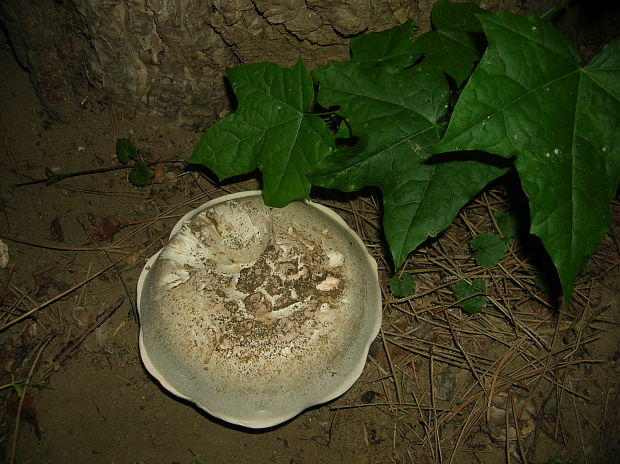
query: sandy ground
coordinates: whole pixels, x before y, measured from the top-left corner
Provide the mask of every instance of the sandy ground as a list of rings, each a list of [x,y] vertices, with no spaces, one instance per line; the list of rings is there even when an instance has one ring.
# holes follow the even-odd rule
[[[15,188],[14,184],[45,178],[46,168],[58,173],[113,167],[116,138],[130,137],[149,161],[183,160],[190,154],[200,135],[171,127],[155,117],[135,118],[86,101],[76,124],[54,123],[42,113],[27,77],[6,46],[0,52],[0,179],[0,231],[11,255],[8,268],[0,270],[1,326],[52,299],[37,311],[0,333],[1,367],[0,460],[9,460],[14,449],[17,463],[330,463],[519,462],[524,454],[533,463],[612,462],[618,451],[619,341],[618,200],[613,205],[615,223],[577,287],[574,311],[559,314],[550,296],[536,288],[532,265],[519,264],[518,250],[498,269],[486,273],[475,268],[464,238],[469,233],[462,220],[437,241],[420,250],[410,265],[418,286],[413,299],[396,299],[385,288],[388,270],[378,234],[380,219],[373,198],[346,197],[333,204],[361,234],[378,262],[384,289],[384,336],[374,344],[364,374],[349,392],[331,403],[307,411],[281,426],[256,432],[221,422],[168,393],[145,371],[139,356],[135,299],[137,278],[146,259],[162,246],[172,225],[186,212],[213,197],[258,186],[251,177],[221,186],[177,161],[164,164],[158,183],[142,189],[129,185],[126,169],[73,177],[52,185],[43,183]],[[483,276],[493,283],[491,291],[510,315],[490,306],[473,318],[451,308],[453,300],[446,286],[459,276]],[[465,217],[478,228],[489,227],[490,219],[479,211],[486,205],[501,208],[506,201],[492,193],[473,202]],[[518,439],[506,444],[502,420],[516,413],[518,404],[531,404],[532,415],[520,421]],[[496,409],[500,424],[492,421],[490,404],[501,400],[501,391],[511,392],[512,406]],[[493,396],[488,402],[477,386],[479,379]],[[18,407],[22,411],[20,427],[14,430]],[[83,285],[78,285],[105,268],[111,268]]]

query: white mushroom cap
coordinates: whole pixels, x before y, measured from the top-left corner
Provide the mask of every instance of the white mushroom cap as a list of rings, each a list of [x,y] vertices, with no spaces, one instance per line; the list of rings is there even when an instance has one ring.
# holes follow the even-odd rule
[[[284,208],[271,208],[264,205],[259,191],[224,196],[209,202],[186,215],[173,229],[169,243],[147,261],[138,283],[138,306],[140,317],[140,352],[146,368],[169,391],[193,402],[212,415],[232,423],[254,428],[270,427],[290,419],[308,407],[331,400],[345,392],[362,373],[370,344],[377,334],[381,323],[381,298],[376,264],[359,238],[338,215],[326,207],[309,202],[294,202]]]

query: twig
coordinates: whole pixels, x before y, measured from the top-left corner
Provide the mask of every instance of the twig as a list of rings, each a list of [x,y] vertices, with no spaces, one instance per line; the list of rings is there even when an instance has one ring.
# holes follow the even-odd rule
[[[18,178],[20,181],[24,178],[20,166],[15,157],[12,151],[9,140],[4,129],[4,124],[0,116],[0,131],[2,134],[6,148],[7,153],[13,162],[15,166],[16,171]]]
[[[385,351],[392,378],[394,383],[396,394],[397,402],[400,403],[402,402],[402,398],[398,382],[396,376],[390,353],[389,352],[387,344],[383,330],[383,328],[380,328],[380,332],[384,351]]]
[[[441,412],[448,412],[451,410],[447,408],[441,408],[435,407],[435,408],[431,405],[422,405],[415,403],[405,403],[383,402],[373,402],[371,403],[356,403],[341,405],[340,406],[336,405],[330,407],[330,410],[351,409],[382,406],[398,407],[396,408],[408,409],[429,410],[435,409]]]
[[[132,309],[132,313],[133,313],[136,320],[138,320],[138,314],[137,309],[134,305],[129,290],[120,270],[115,267],[114,269],[125,291],[125,293],[129,299],[130,305]],[[79,219],[78,222],[82,228],[84,232],[89,238],[93,242],[93,238],[86,227],[82,223]],[[103,252],[108,260],[113,264],[114,261],[109,254],[105,249]]]
[[[608,411],[609,402],[609,398],[611,390],[612,389],[608,388],[606,394],[604,411],[603,416],[600,436],[598,448],[598,453],[600,456],[602,448],[605,435],[606,424]]]
[[[523,445],[521,437],[521,431],[519,425],[519,421],[525,408],[527,404],[524,401],[523,406],[517,415],[515,400],[513,394],[509,394],[510,401],[516,435],[517,442],[522,462],[526,463],[526,454]],[[507,430],[509,422],[506,419]],[[508,407],[506,407],[506,414],[508,411]]]
[[[21,392],[20,400],[17,409],[15,426],[9,463],[12,464],[15,462],[15,457],[18,433],[19,429],[21,413],[26,396],[28,388],[32,379],[36,366],[44,350],[49,344],[53,340],[54,336],[52,336],[40,345],[29,372],[27,379]]]
[[[125,297],[119,297],[114,304],[103,313],[99,315],[95,321],[89,325],[87,329],[75,339],[68,342],[64,350],[52,359],[51,364],[45,372],[43,377],[47,376],[55,370],[58,365],[60,365],[68,359],[79,347],[90,334],[100,326],[120,308],[125,301]]]
[[[462,346],[459,340],[450,320],[450,315],[444,312],[444,316],[448,324],[450,333],[453,339],[454,344],[459,350],[462,354],[468,365],[474,377],[478,383],[482,391],[487,395],[486,386],[479,375],[474,365],[473,361],[469,355]]]
[[[549,348],[547,342],[516,319],[516,318],[512,316],[509,310],[502,305],[492,296],[488,295],[487,297],[492,304],[509,320],[517,327],[527,334],[538,347],[548,352]]]
[[[588,463],[586,449],[583,437],[580,418],[575,399],[571,396],[571,400],[573,407],[579,438],[582,450],[582,455],[586,464]]]
[[[18,322],[28,317],[45,307],[51,304],[67,295],[103,274],[133,254],[129,254],[112,263],[81,282],[60,293],[34,308],[28,311],[16,318],[0,327],[0,333]]]
[[[102,251],[132,247],[136,247],[140,245],[110,245],[99,247],[85,247],[64,245],[59,245],[47,242],[36,242],[4,234],[0,234],[0,238],[23,244],[40,248],[65,251]]]
[[[504,435],[505,443],[504,449],[506,460],[506,464],[511,464],[510,442],[509,435],[510,429],[509,425],[510,425],[508,413],[509,409],[507,403],[504,409],[505,437]],[[515,424],[514,424],[516,434],[518,437],[519,431],[516,420],[515,418]],[[512,395],[508,395],[512,398]]]
[[[433,423],[433,434],[435,445],[432,449],[436,461],[443,462],[441,450],[441,441],[439,435],[439,427],[437,417],[437,410],[435,400],[436,399],[434,384],[434,364],[433,347],[431,346],[429,353],[429,365],[430,385],[431,403],[432,407],[429,411],[429,415],[433,414],[429,419],[429,423]]]
[[[561,0],[558,4],[553,7],[540,16],[540,19],[546,21],[551,21],[559,14],[562,9],[566,8],[571,1],[572,0]]]

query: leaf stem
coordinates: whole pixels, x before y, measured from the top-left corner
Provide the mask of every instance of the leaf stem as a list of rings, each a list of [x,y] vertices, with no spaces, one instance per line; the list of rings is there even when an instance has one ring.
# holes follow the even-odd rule
[[[124,165],[122,166],[114,166],[110,167],[86,170],[63,174],[59,174],[52,177],[48,177],[43,179],[38,179],[13,185],[13,187],[20,187],[42,183],[53,184],[58,182],[67,178],[76,177],[85,175],[102,173],[125,169],[133,169],[134,165]],[[184,160],[171,160],[167,161],[161,161],[145,163],[149,166],[160,164],[167,164],[184,163]]]

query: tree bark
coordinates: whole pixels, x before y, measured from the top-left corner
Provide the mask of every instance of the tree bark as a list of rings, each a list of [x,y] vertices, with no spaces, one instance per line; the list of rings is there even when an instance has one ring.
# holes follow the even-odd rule
[[[225,68],[258,61],[270,61],[289,66],[301,56],[308,67],[313,68],[332,60],[348,59],[348,38],[366,31],[379,31],[413,18],[423,31],[430,29],[430,11],[435,0],[206,0],[117,0],[105,1],[83,0],[3,0],[0,4],[0,19],[19,62],[28,70],[40,101],[52,119],[69,121],[77,117],[83,108],[112,105],[132,113],[156,113],[183,127],[201,130],[231,108],[225,80]],[[513,11],[520,11],[522,0],[499,0],[491,3]]]

